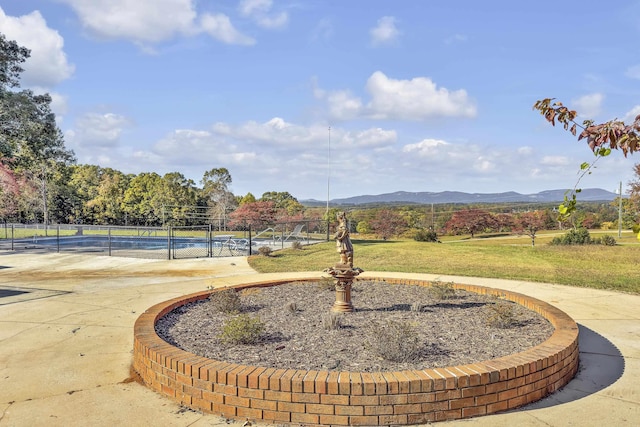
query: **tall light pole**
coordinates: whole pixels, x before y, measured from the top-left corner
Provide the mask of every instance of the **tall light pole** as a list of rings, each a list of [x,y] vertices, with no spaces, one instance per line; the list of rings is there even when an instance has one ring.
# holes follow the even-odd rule
[[[330,186],[330,169],[331,147],[331,128],[329,125],[328,132],[328,145],[327,168],[327,196],[326,207],[327,229],[327,242],[329,239],[330,234],[329,227],[330,223],[329,214]]]

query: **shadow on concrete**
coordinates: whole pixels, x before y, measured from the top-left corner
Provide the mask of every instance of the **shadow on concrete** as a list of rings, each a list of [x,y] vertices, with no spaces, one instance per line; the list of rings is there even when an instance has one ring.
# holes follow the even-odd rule
[[[9,289],[0,289],[0,298],[4,298],[27,293],[26,291],[15,290]]]
[[[549,407],[577,400],[590,395],[606,388],[616,382],[623,374],[625,367],[625,360],[621,353],[616,346],[603,336],[592,330],[582,325],[578,325],[579,329],[579,351],[580,363],[578,372],[572,381],[555,393],[539,401],[521,408],[515,411],[525,411],[531,409],[537,409]]]
[[[0,286],[0,306],[35,300],[57,296],[72,293],[69,291],[52,290],[33,288],[24,288],[4,286]]]

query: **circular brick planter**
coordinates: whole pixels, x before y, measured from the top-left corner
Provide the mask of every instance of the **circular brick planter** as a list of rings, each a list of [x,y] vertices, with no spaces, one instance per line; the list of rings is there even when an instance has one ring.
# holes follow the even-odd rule
[[[282,369],[249,366],[208,359],[182,350],[165,342],[155,332],[155,322],[170,311],[187,303],[207,298],[211,290],[173,299],[153,306],[137,319],[134,330],[134,354],[133,367],[147,386],[191,408],[243,420],[260,420],[276,423],[295,423],[325,425],[371,425],[412,424],[485,415],[518,407],[538,400],[566,385],[576,374],[578,367],[578,326],[568,315],[547,303],[518,293],[472,285],[453,285],[457,288],[481,294],[497,295],[539,313],[553,324],[555,331],[547,341],[523,352],[504,357],[472,364],[433,369],[371,373]],[[390,283],[429,286],[429,281],[383,278],[369,278],[365,280],[383,280]],[[240,288],[273,286],[294,281],[308,281],[312,279],[261,282],[234,286]]]

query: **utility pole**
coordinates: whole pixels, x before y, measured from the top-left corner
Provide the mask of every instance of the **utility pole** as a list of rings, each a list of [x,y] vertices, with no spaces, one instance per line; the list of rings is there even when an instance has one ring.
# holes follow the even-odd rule
[[[619,208],[618,229],[618,238],[622,238],[622,205],[623,207],[622,200],[622,182],[620,182],[619,189]]]
[[[431,203],[431,210],[432,222],[431,226],[432,230],[435,230],[435,222],[434,207],[434,203]]]

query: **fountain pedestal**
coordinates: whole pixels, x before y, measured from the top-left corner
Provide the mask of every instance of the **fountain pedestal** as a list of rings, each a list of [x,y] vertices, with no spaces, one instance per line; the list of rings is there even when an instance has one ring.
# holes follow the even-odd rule
[[[332,307],[332,311],[337,312],[353,312],[354,308],[351,299],[351,289],[354,278],[360,274],[363,270],[351,267],[349,264],[339,264],[326,270],[324,270],[336,279],[336,299]]]

